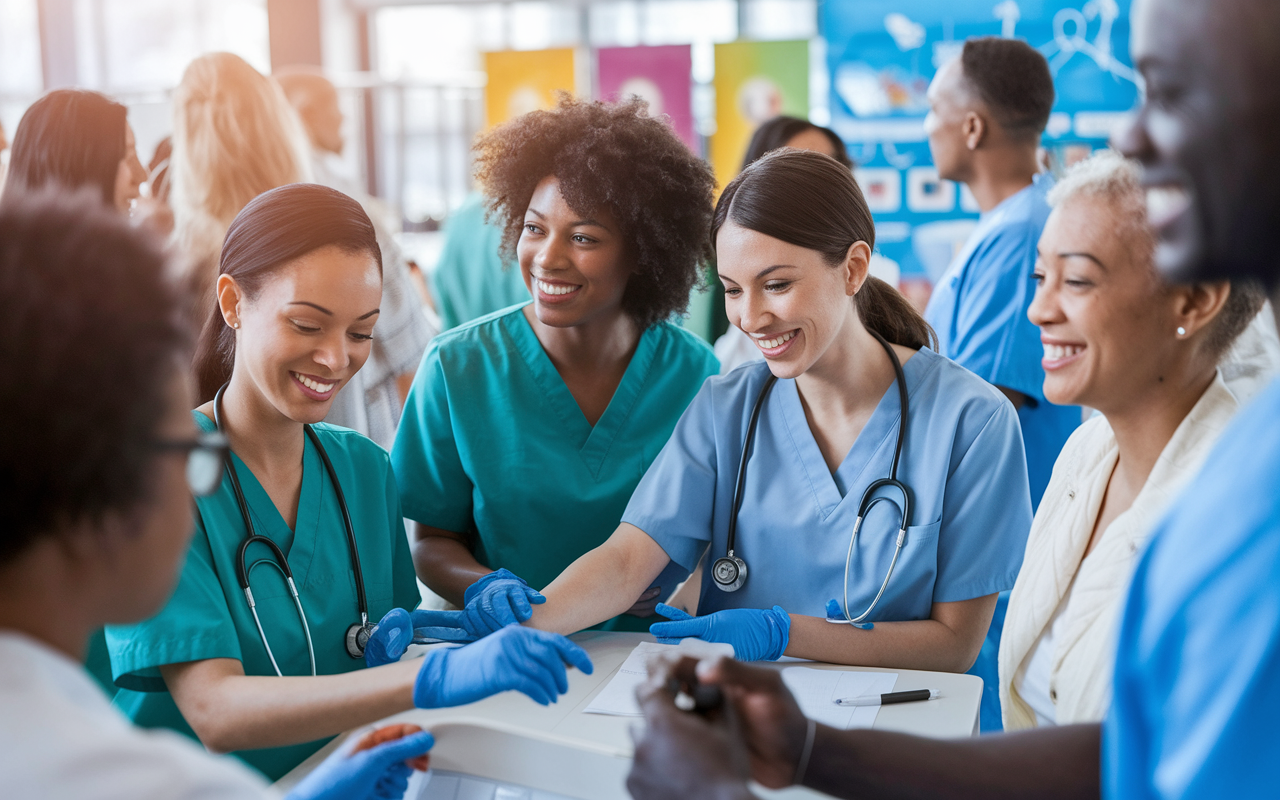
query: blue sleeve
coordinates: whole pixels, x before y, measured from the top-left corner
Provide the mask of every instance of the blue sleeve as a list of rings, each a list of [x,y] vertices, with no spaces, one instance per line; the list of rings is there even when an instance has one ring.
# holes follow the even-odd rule
[[[1276,720],[1280,717],[1280,519],[1274,500],[1238,502],[1230,507],[1188,494],[1156,533],[1134,576],[1121,622],[1111,712],[1105,724],[1103,740],[1104,795],[1109,798],[1161,799],[1275,797]],[[1209,497],[1230,502],[1231,491],[1208,490]],[[1206,484],[1223,483],[1201,475],[1199,493],[1205,493]],[[1270,517],[1258,514],[1259,506],[1272,506]],[[1241,526],[1250,532],[1237,538]]]
[[[216,570],[203,522],[197,513],[196,530],[174,593],[160,612],[149,620],[131,625],[106,626],[105,632],[116,684],[122,688],[146,692],[165,692],[167,688],[159,671],[160,666],[217,658],[242,659],[239,637]]]
[[[1027,313],[1035,292],[1034,269],[1039,232],[1028,222],[999,229],[985,239],[972,256],[965,283],[957,300],[956,338],[948,356],[991,384],[1014,390],[1043,402],[1043,349],[1038,328],[1029,320]]]
[[[711,537],[717,478],[716,438],[711,383],[705,383],[681,416],[670,438],[641,479],[626,508],[621,521],[643,530],[662,547],[673,561],[690,571],[695,568]]]
[[[452,398],[441,361],[438,339],[427,348],[408,396],[391,454],[392,465],[405,516],[426,525],[457,533],[465,533],[473,524],[472,492],[473,485],[463,466],[454,431],[451,405],[458,398]]]
[[[979,414],[965,414],[957,432],[962,441],[968,437],[968,426],[981,426],[950,473],[945,489],[942,520],[939,533],[937,574],[933,602],[955,602],[988,595],[1012,588],[1020,568],[1032,520],[1025,456],[1018,418],[1010,403],[1002,397],[997,407],[985,420]]]

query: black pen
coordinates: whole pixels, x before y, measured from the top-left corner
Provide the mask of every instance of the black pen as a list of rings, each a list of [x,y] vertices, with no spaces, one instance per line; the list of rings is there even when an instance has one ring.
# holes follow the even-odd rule
[[[939,690],[923,689],[915,690],[837,699],[833,702],[838,705],[847,706],[874,706],[919,701],[924,701],[938,698],[940,694]]]

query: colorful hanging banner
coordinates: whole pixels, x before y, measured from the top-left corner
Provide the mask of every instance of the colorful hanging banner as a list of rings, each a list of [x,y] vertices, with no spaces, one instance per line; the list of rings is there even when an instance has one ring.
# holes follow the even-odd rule
[[[535,51],[512,51],[490,52],[484,54],[484,64],[488,79],[486,89],[487,127],[492,127],[531,111],[551,108],[556,103],[556,91],[575,92],[574,50],[569,48]]]
[[[675,131],[688,146],[696,152],[698,148],[692,110],[692,70],[691,47],[686,45],[601,48],[597,52],[599,98],[613,102],[634,95],[648,102],[652,116],[667,115]]]
[[[724,185],[737,174],[746,148],[756,127],[769,119],[782,114],[807,118],[809,111],[809,54],[807,41],[738,42],[715,45],[716,133],[711,137],[710,159],[720,185]]]

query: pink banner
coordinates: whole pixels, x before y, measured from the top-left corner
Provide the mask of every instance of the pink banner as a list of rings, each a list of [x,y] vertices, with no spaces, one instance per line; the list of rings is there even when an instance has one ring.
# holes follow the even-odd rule
[[[598,49],[598,85],[601,99],[612,101],[635,95],[649,102],[653,116],[664,114],[669,117],[674,130],[693,150],[697,151],[698,143],[694,128],[691,101],[691,47],[685,45],[610,48]]]

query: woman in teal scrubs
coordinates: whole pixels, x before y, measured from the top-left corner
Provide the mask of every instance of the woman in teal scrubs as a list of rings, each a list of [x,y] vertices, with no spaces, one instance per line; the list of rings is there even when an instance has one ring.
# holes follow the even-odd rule
[[[610,104],[565,100],[554,111],[530,113],[495,130],[477,144],[479,181],[504,229],[504,249],[518,263],[533,302],[491,314],[438,336],[426,352],[407,403],[391,455],[406,515],[416,521],[414,561],[423,582],[451,602],[468,608],[468,627],[475,636],[528,617],[529,603],[540,599],[530,587],[545,586],[576,558],[599,544],[616,528],[630,495],[706,377],[717,373],[717,362],[706,344],[670,321],[686,308],[700,266],[708,260],[713,179],[708,168],[640,101]],[[680,567],[641,588],[622,611],[650,614],[660,592],[670,594],[685,572]],[[613,622],[615,628],[643,630],[648,623],[633,616]]]
[[[544,588],[545,604],[534,607],[530,623],[547,630],[576,631],[607,617],[671,563],[692,567],[710,546],[696,618],[664,605],[657,610],[673,620],[651,626],[661,641],[693,637],[732,644],[741,660],[774,660],[784,655],[847,664],[963,672],[973,664],[988,628],[998,592],[1014,585],[1032,518],[1019,422],[1011,403],[990,385],[930,349],[934,333],[899,293],[867,274],[875,227],[863,197],[849,170],[823,154],[786,149],[764,156],[725,188],[715,215],[717,267],[726,289],[727,312],[765,357],[706,382],[633,495],[615,535]],[[728,542],[729,522],[736,518],[736,541]]]
[[[351,627],[363,622],[357,589],[363,586],[369,622],[420,603],[395,485],[386,451],[356,432],[321,423],[337,390],[359,370],[369,353],[381,295],[380,256],[373,227],[357,202],[331,189],[298,183],[268,192],[248,204],[231,226],[222,251],[218,293],[196,355],[198,394],[205,402],[192,415],[206,434],[222,428],[233,453],[219,489],[196,503],[196,531],[176,592],[161,613],[146,622],[106,629],[119,705],[137,724],[172,728],[198,738],[215,751],[232,752],[274,780],[298,764],[335,734],[408,709],[466,703],[495,691],[519,688],[540,702],[551,702],[563,687],[563,658],[589,670],[580,650],[565,640],[513,640],[483,654],[470,647],[434,651],[424,660],[365,669],[365,659],[346,644]],[[341,498],[349,513],[360,569],[351,555]],[[299,594],[295,601],[283,576],[287,565]],[[252,598],[241,587],[241,564],[248,572]],[[247,525],[236,495],[241,489],[251,525]],[[272,543],[256,540],[241,549],[251,533]]]

